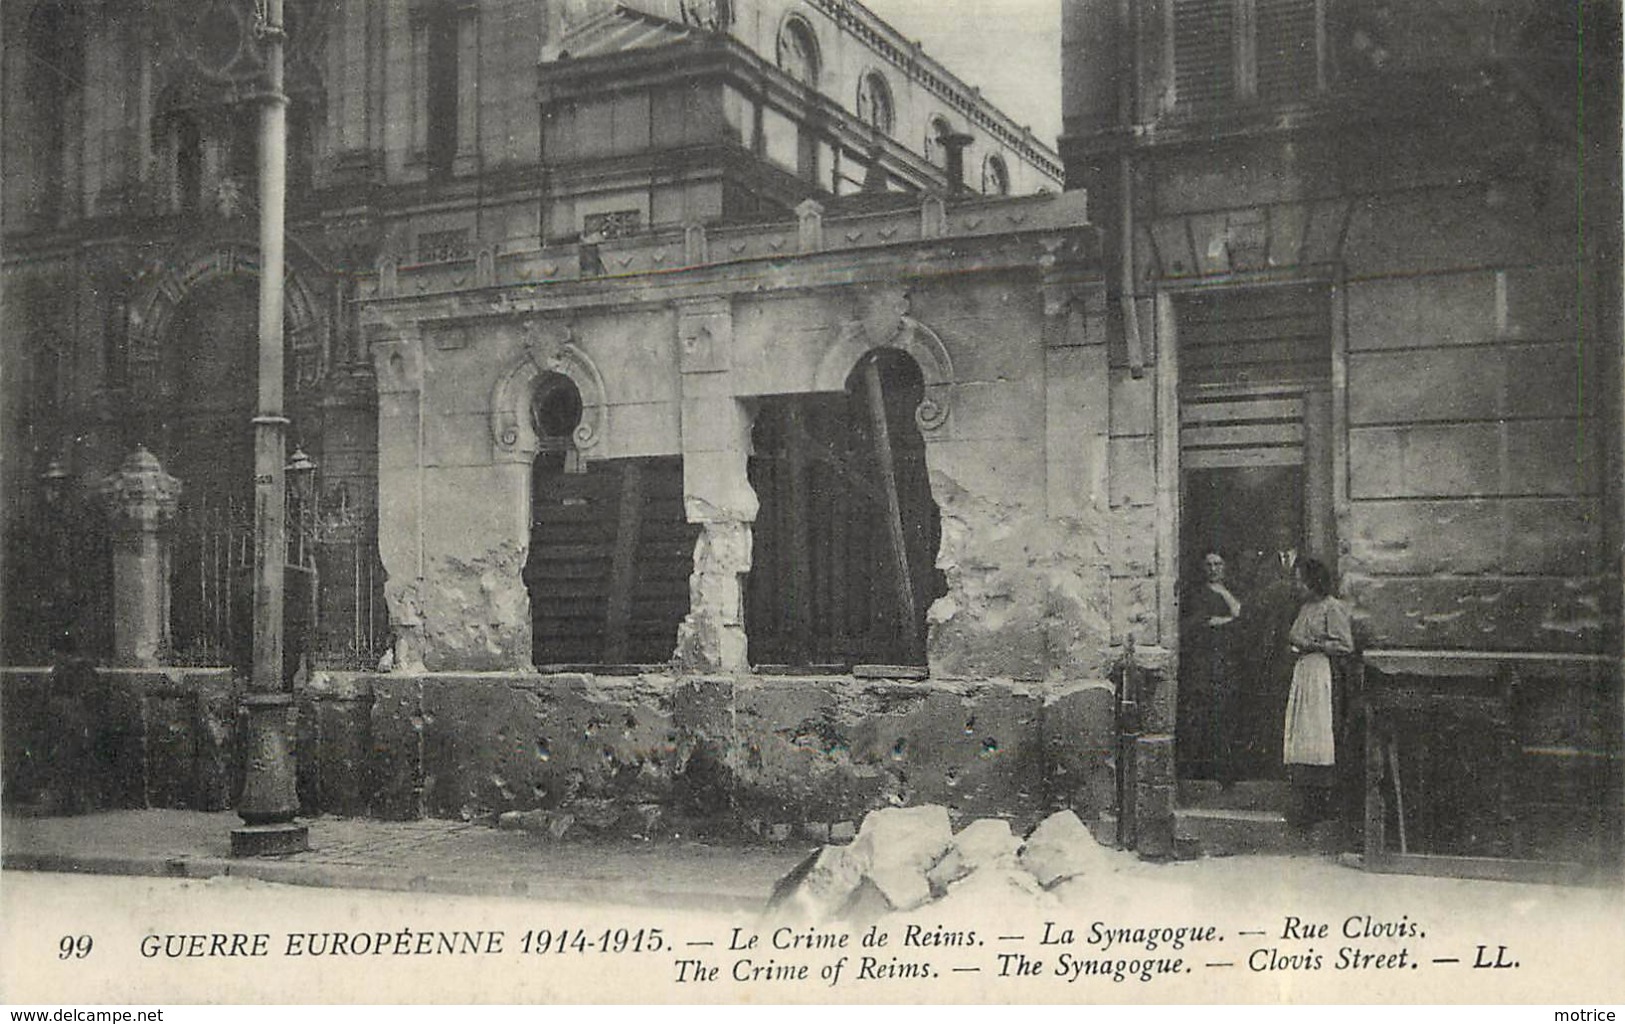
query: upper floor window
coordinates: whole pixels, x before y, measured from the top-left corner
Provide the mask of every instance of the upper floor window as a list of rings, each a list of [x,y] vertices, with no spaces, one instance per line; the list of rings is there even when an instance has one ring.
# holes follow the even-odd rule
[[[882,134],[891,134],[894,124],[894,108],[891,92],[886,80],[879,72],[872,71],[863,75],[859,82],[856,107],[859,118]]]
[[[456,8],[446,5],[430,9],[424,28],[426,35],[426,121],[425,156],[431,175],[450,176],[458,149],[459,63],[459,20]]]
[[[75,108],[81,101],[86,65],[86,33],[83,16],[76,4],[42,3],[31,12],[26,26],[24,86],[30,126],[38,134],[22,149],[29,154],[34,210],[45,224],[54,222],[62,211],[74,155],[71,151]]]
[[[982,192],[989,195],[1008,195],[1010,191],[1010,182],[1008,169],[1002,158],[997,155],[989,155],[983,165]]]
[[[819,53],[815,34],[806,21],[799,17],[790,17],[784,23],[777,39],[777,62],[779,67],[798,82],[808,86],[816,86],[819,75]]]
[[[1167,25],[1172,62],[1171,105],[1186,111],[1201,111],[1240,101],[1286,102],[1311,97],[1325,88],[1326,74],[1325,0],[1173,0]]]
[[[172,195],[174,211],[185,213],[207,212],[228,217],[249,217],[258,206],[258,136],[255,119],[234,117],[232,108],[220,107],[209,109],[182,106],[165,109],[158,124],[173,161]]]

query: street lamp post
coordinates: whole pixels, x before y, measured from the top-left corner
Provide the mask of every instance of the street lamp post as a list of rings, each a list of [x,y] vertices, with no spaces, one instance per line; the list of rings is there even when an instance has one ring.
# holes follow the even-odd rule
[[[237,811],[245,824],[230,833],[233,856],[263,856],[298,852],[309,849],[308,828],[294,821],[298,808],[292,741],[295,711],[293,695],[283,689],[283,609],[286,536],[285,456],[283,296],[284,262],[284,207],[286,183],[286,96],[283,90],[283,0],[256,0],[256,30],[262,37],[265,71],[264,85],[257,98],[260,105],[258,160],[260,214],[259,227],[260,269],[258,315],[259,342],[257,415],[253,419],[255,438],[255,567],[252,672],[245,704],[247,723],[247,772]]]

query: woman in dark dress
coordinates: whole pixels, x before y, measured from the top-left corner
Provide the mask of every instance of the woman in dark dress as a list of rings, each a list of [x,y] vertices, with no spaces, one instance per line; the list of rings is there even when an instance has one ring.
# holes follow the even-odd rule
[[[1236,735],[1239,691],[1237,637],[1243,606],[1225,585],[1225,562],[1217,552],[1208,552],[1203,559],[1204,583],[1188,594],[1183,606],[1179,738],[1181,773],[1188,778],[1214,778],[1228,787],[1237,777]]]

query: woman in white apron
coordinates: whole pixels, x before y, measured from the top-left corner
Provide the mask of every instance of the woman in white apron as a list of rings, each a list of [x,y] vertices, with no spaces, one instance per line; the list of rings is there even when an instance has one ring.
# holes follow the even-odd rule
[[[1300,820],[1307,825],[1326,817],[1330,808],[1336,761],[1336,721],[1332,659],[1353,652],[1352,622],[1346,606],[1331,594],[1332,584],[1329,570],[1319,561],[1308,557],[1296,563],[1296,580],[1303,603],[1287,636],[1296,659],[1284,722],[1283,759],[1300,805]]]

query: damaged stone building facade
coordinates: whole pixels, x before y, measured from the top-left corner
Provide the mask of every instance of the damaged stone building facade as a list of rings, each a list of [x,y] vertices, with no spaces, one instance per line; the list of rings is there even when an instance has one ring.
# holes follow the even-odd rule
[[[373,734],[422,735],[420,810],[440,814],[568,803],[569,795],[701,808],[775,826],[850,822],[872,806],[935,801],[980,814],[1033,815],[1062,776],[1109,799],[1109,663],[1104,462],[1107,362],[1094,241],[1080,194],[946,204],[934,196],[887,211],[828,218],[808,203],[794,224],[643,234],[600,247],[612,276],[586,275],[547,249],[499,255],[485,287],[461,284],[472,263],[386,270],[360,292],[380,389],[380,537],[397,642],[395,672],[370,678]]]
[[[296,519],[288,681],[299,697],[298,790],[308,812],[481,818],[531,809],[621,826],[822,835],[880,805],[930,803],[1029,822],[1061,806],[1158,858],[1213,794],[1181,761],[1181,597],[1195,559],[1222,553],[1263,651],[1295,557],[1326,560],[1355,611],[1371,691],[1399,695],[1370,719],[1413,811],[1401,850],[1594,860],[1619,850],[1620,378],[1616,143],[1572,118],[1577,31],[1532,1],[1404,6],[1349,0],[1070,0],[1065,4],[1060,158],[856,2],[484,2],[299,6],[290,28],[290,396]],[[151,5],[152,17],[42,2],[7,6],[7,118],[42,137],[8,159],[6,268],[7,386],[7,662],[42,664],[64,619],[98,668],[75,690],[59,669],[6,672],[8,801],[51,800],[51,756],[82,757],[113,783],[88,802],[225,807],[241,767],[233,711],[242,646],[232,523],[248,473],[246,335],[256,265],[231,100],[176,40],[237,8]],[[121,643],[104,581],[115,556],[162,536],[170,617],[146,645]],[[1246,778],[1279,777],[1275,668],[1257,666],[1247,704]],[[1428,812],[1429,794],[1461,792],[1460,767],[1503,771],[1463,825]],[[72,521],[78,540],[20,559],[40,528]],[[39,57],[86,69],[79,92],[51,90]],[[102,722],[79,747],[52,726],[88,716]],[[1606,18],[1585,45],[1618,48]]]
[[[287,680],[299,697],[299,790],[308,812],[479,816],[517,808],[655,807],[728,827],[838,824],[882,804],[936,799],[990,814],[1035,815],[1062,785],[1110,802],[1100,707],[1110,704],[1102,526],[1089,515],[1103,489],[1104,332],[1083,195],[1055,196],[1061,172],[1054,153],[857,3],[288,5],[290,551]],[[141,804],[224,807],[242,773],[235,708],[246,658],[248,419],[252,412],[253,145],[229,71],[252,54],[248,5],[153,5],[143,12],[42,2],[7,6],[7,114],[32,144],[8,149],[6,308],[10,374],[6,406],[8,801],[60,808]]]

